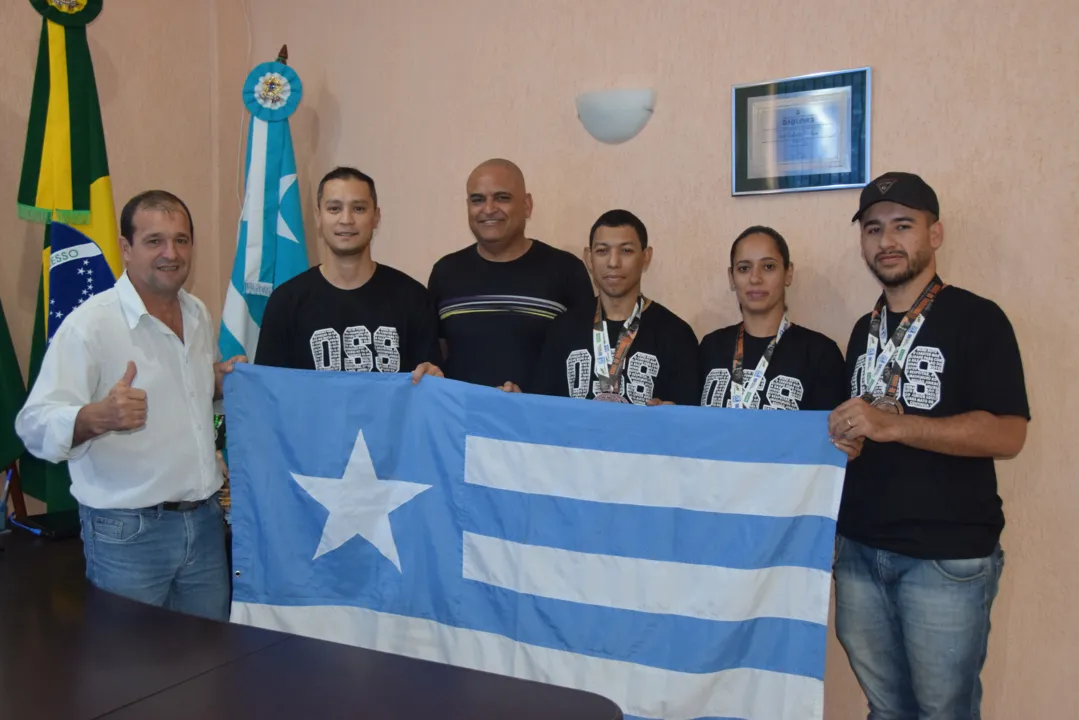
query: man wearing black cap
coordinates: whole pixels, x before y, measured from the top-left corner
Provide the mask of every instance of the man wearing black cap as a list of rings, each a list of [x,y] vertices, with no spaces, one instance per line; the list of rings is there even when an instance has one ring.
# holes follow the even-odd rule
[[[1015,335],[1005,314],[994,302],[940,281],[934,256],[945,238],[936,194],[919,176],[891,171],[865,186],[854,221],[860,221],[862,257],[885,289],[872,312],[858,320],[848,344],[847,366],[852,398],[830,414],[830,432],[835,438],[866,439],[862,455],[848,464],[839,521],[835,566],[837,634],[869,702],[871,718],[934,720],[980,717],[981,671],[987,652],[991,608],[1004,562],[999,540],[1004,523],[993,460],[1015,456],[1024,445],[1029,412],[1021,360]]]

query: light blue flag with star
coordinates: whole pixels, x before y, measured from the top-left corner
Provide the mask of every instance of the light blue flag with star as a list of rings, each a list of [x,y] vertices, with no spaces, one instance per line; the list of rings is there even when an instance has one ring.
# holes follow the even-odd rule
[[[826,412],[779,412],[666,406],[654,408],[517,394],[430,376],[413,386],[408,374],[319,372],[240,364],[225,380],[233,506],[233,621],[597,693],[618,703],[627,719],[822,720],[832,556],[846,457],[829,442]]]
[[[277,61],[259,64],[248,76],[243,91],[245,105],[251,113],[247,145],[245,197],[239,227],[234,266],[224,305],[219,343],[222,358],[244,355],[253,361],[264,311],[271,292],[282,283],[309,268],[295,161],[288,118],[300,103],[303,83],[293,69],[286,65],[287,52],[284,48]]]

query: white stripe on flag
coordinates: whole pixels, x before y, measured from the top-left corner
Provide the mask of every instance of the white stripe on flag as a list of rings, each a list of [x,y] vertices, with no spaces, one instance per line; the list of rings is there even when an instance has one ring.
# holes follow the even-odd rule
[[[350,606],[277,606],[237,602],[232,603],[232,621],[407,656],[598,693],[614,701],[625,713],[641,717],[677,720],[705,717],[734,717],[749,720],[820,720],[823,716],[823,683],[817,679],[770,671],[741,668],[701,674],[679,672],[524,644],[497,634],[447,626],[430,620],[378,612]]]
[[[605,503],[690,509],[698,511],[780,517],[811,515],[837,518],[845,469],[829,465],[804,465],[739,462],[604,451],[524,443],[469,436],[466,441],[465,482],[497,489]]]
[[[246,248],[244,278],[247,283],[259,281],[263,248],[264,218],[266,184],[268,123],[260,119],[251,117],[250,163],[247,173],[247,186],[242,218],[246,223]]]
[[[642,612],[677,615],[709,620],[734,622],[764,617],[773,617],[827,624],[830,594],[830,572],[798,567],[777,567],[748,570],[585,553],[519,543],[465,532],[463,539],[463,578],[539,597]]]
[[[222,319],[224,325],[243,348],[245,354],[250,362],[254,361],[255,351],[257,347],[260,330],[251,315],[245,299],[230,281],[227,287]]]
[[[103,254],[99,246],[94,242],[82,244],[53,252],[50,255],[50,269],[51,269],[75,260],[98,256]]]
[[[296,183],[297,177],[295,173],[280,177],[279,190],[279,210],[277,220],[277,235],[295,243],[299,242],[292,230],[288,225],[281,210],[280,205],[289,189]]]

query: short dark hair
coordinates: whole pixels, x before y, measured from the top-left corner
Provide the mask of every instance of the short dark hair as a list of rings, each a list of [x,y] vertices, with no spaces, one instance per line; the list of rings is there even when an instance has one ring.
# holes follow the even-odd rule
[[[642,250],[648,247],[648,234],[644,223],[635,215],[631,212],[623,209],[613,209],[602,214],[595,222],[590,230],[589,241],[589,248],[592,247],[597,229],[601,227],[615,228],[622,227],[632,227],[637,234]]]
[[[752,235],[761,234],[768,236],[774,241],[783,262],[784,269],[789,268],[791,263],[790,258],[790,252],[787,242],[779,232],[770,227],[764,226],[757,225],[749,227],[740,233],[731,246],[730,255],[730,267],[733,268],[736,251],[741,241]]]
[[[156,209],[168,212],[178,208],[182,209],[187,217],[191,233],[191,241],[194,242],[194,229],[192,216],[184,201],[177,196],[165,190],[149,190],[138,194],[129,200],[122,209],[120,220],[120,235],[132,245],[135,231],[134,222],[134,217],[138,210],[148,208]]]
[[[369,187],[370,191],[375,207],[379,207],[375,182],[372,177],[353,167],[345,166],[339,166],[330,171],[324,176],[319,183],[317,191],[317,206],[321,206],[322,197],[325,184],[331,180],[348,179],[352,179],[366,183]]]

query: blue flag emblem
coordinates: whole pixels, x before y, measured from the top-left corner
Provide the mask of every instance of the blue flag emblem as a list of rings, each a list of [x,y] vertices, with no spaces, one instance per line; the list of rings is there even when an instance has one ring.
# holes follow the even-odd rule
[[[65,318],[75,309],[96,294],[113,287],[115,283],[112,271],[101,249],[92,239],[69,225],[53,222],[50,226],[49,286],[46,295],[49,301],[46,320],[47,333],[46,338],[50,341]]]

